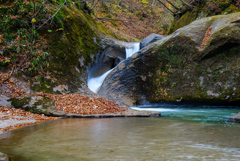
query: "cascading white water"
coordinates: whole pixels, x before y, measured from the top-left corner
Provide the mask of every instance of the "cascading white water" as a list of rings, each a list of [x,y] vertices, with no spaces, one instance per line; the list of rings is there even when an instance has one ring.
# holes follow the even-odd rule
[[[131,56],[135,53],[139,51],[140,49],[140,43],[133,43],[131,47],[129,48],[125,48],[126,52],[126,58],[130,57]]]
[[[89,89],[95,93],[97,93],[99,90],[104,80],[107,76],[113,69],[110,70],[106,72],[102,75],[101,76],[89,79],[87,83]]]
[[[103,82],[107,76],[114,68],[106,72],[100,76],[96,77],[93,77],[89,79],[88,80],[87,84],[89,89],[95,93],[97,93],[99,90]],[[131,56],[135,53],[139,51],[140,49],[140,43],[130,43],[126,44],[127,47],[125,48],[126,52],[126,58],[130,57]]]

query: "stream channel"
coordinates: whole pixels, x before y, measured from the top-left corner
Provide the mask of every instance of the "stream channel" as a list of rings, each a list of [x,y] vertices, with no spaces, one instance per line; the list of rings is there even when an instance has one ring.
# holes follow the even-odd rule
[[[152,105],[150,106],[134,107],[143,110],[151,110],[160,111],[163,117],[135,118],[97,118],[91,119],[87,118],[75,119],[62,119],[42,123],[17,129],[0,136],[0,151],[10,155],[16,161],[30,160],[33,161],[65,161],[120,160],[171,160],[228,160],[240,160],[240,124],[225,121],[232,115],[237,114],[240,110],[239,108],[193,107],[179,107],[181,106],[165,107]]]

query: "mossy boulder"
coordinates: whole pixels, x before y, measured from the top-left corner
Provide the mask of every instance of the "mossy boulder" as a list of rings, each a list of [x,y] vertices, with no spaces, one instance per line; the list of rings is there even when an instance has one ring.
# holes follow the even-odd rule
[[[123,62],[108,75],[103,84],[99,92],[100,95],[123,105],[129,106],[146,102],[189,102],[193,103],[196,102],[210,104],[214,104],[239,105],[240,101],[240,29],[240,23],[231,23],[240,18],[240,12],[227,15],[222,15],[205,18],[195,21],[188,25],[179,29],[172,34],[144,48]]]
[[[186,12],[182,15],[180,17],[178,16],[175,17],[169,29],[168,33],[170,34],[177,30],[178,29],[187,25],[196,20],[207,17],[217,15],[226,15],[232,13],[238,12],[240,11],[237,7],[232,4],[229,3],[229,2],[224,5],[220,5],[218,6],[215,4],[211,2],[206,3],[204,2],[201,3],[196,6],[196,7],[191,10],[186,10]]]

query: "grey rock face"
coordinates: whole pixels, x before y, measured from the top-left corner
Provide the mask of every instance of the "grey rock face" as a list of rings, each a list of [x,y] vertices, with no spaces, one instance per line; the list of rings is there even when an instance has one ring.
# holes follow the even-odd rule
[[[140,49],[141,49],[152,43],[161,39],[165,37],[163,36],[158,34],[152,33],[154,34],[151,34],[145,38],[140,42]]]
[[[93,77],[97,77],[100,76],[109,70],[113,68],[120,62],[125,59],[125,48],[123,47],[113,47],[109,46],[111,47],[107,47],[101,55],[98,61],[94,67],[91,70],[88,77],[89,79]]]

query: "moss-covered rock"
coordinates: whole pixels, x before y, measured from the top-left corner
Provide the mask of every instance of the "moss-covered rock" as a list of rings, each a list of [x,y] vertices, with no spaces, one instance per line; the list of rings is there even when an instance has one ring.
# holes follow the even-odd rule
[[[219,4],[218,6],[215,4],[211,2],[206,3],[204,2],[199,3],[194,9],[186,11],[180,18],[177,15],[174,19],[169,29],[168,33],[170,34],[177,30],[178,29],[187,25],[196,20],[207,17],[217,15],[226,15],[232,13],[238,12],[240,11],[237,7],[232,4],[228,3]]]
[[[202,19],[193,22],[187,26],[179,29],[172,34],[154,43],[143,49],[133,56],[126,60],[113,70],[105,80],[99,92],[99,94],[113,100],[117,100],[120,104],[131,105],[138,104],[145,101],[152,102],[193,102],[234,105],[238,105],[240,101],[240,63],[240,27],[238,23],[231,23],[239,18],[240,13],[232,13],[234,14],[214,16]]]
[[[52,100],[48,98],[37,96],[31,96],[33,97],[21,98],[12,98],[9,100],[15,109],[16,108],[20,108],[33,113],[39,113],[47,115],[53,115],[51,114],[57,110],[54,107],[55,102]]]
[[[83,13],[82,11],[68,8],[63,8],[62,11],[64,14],[63,24],[63,28],[55,29],[49,38],[50,46],[49,50],[51,54],[50,55],[49,65],[48,70],[51,74],[57,78],[57,84],[69,84],[72,91],[76,91],[76,89],[81,87],[81,84],[85,77],[87,68],[93,64],[97,57],[99,53],[103,50],[103,46],[99,45],[102,38],[103,40],[103,35],[108,35],[107,31],[91,17]]]
[[[230,6],[220,13],[223,15],[226,15],[232,13],[239,12],[240,11],[237,7],[232,4]]]
[[[69,92],[79,92],[79,89],[86,88],[80,91],[87,91],[86,86],[87,76],[88,72],[102,52],[106,47],[111,46],[117,46],[116,42],[118,42],[111,38],[118,38],[117,35],[108,32],[105,27],[100,21],[96,21],[91,15],[85,13],[81,10],[69,6],[69,8],[65,7],[61,8],[61,14],[59,22],[61,27],[51,28],[51,32],[46,34],[47,39],[49,43],[49,65],[47,69],[48,76],[45,77],[32,82],[33,86],[30,86],[32,90],[40,92],[55,93],[54,88],[60,85],[67,86]],[[42,29],[41,33],[47,32],[47,28]]]

